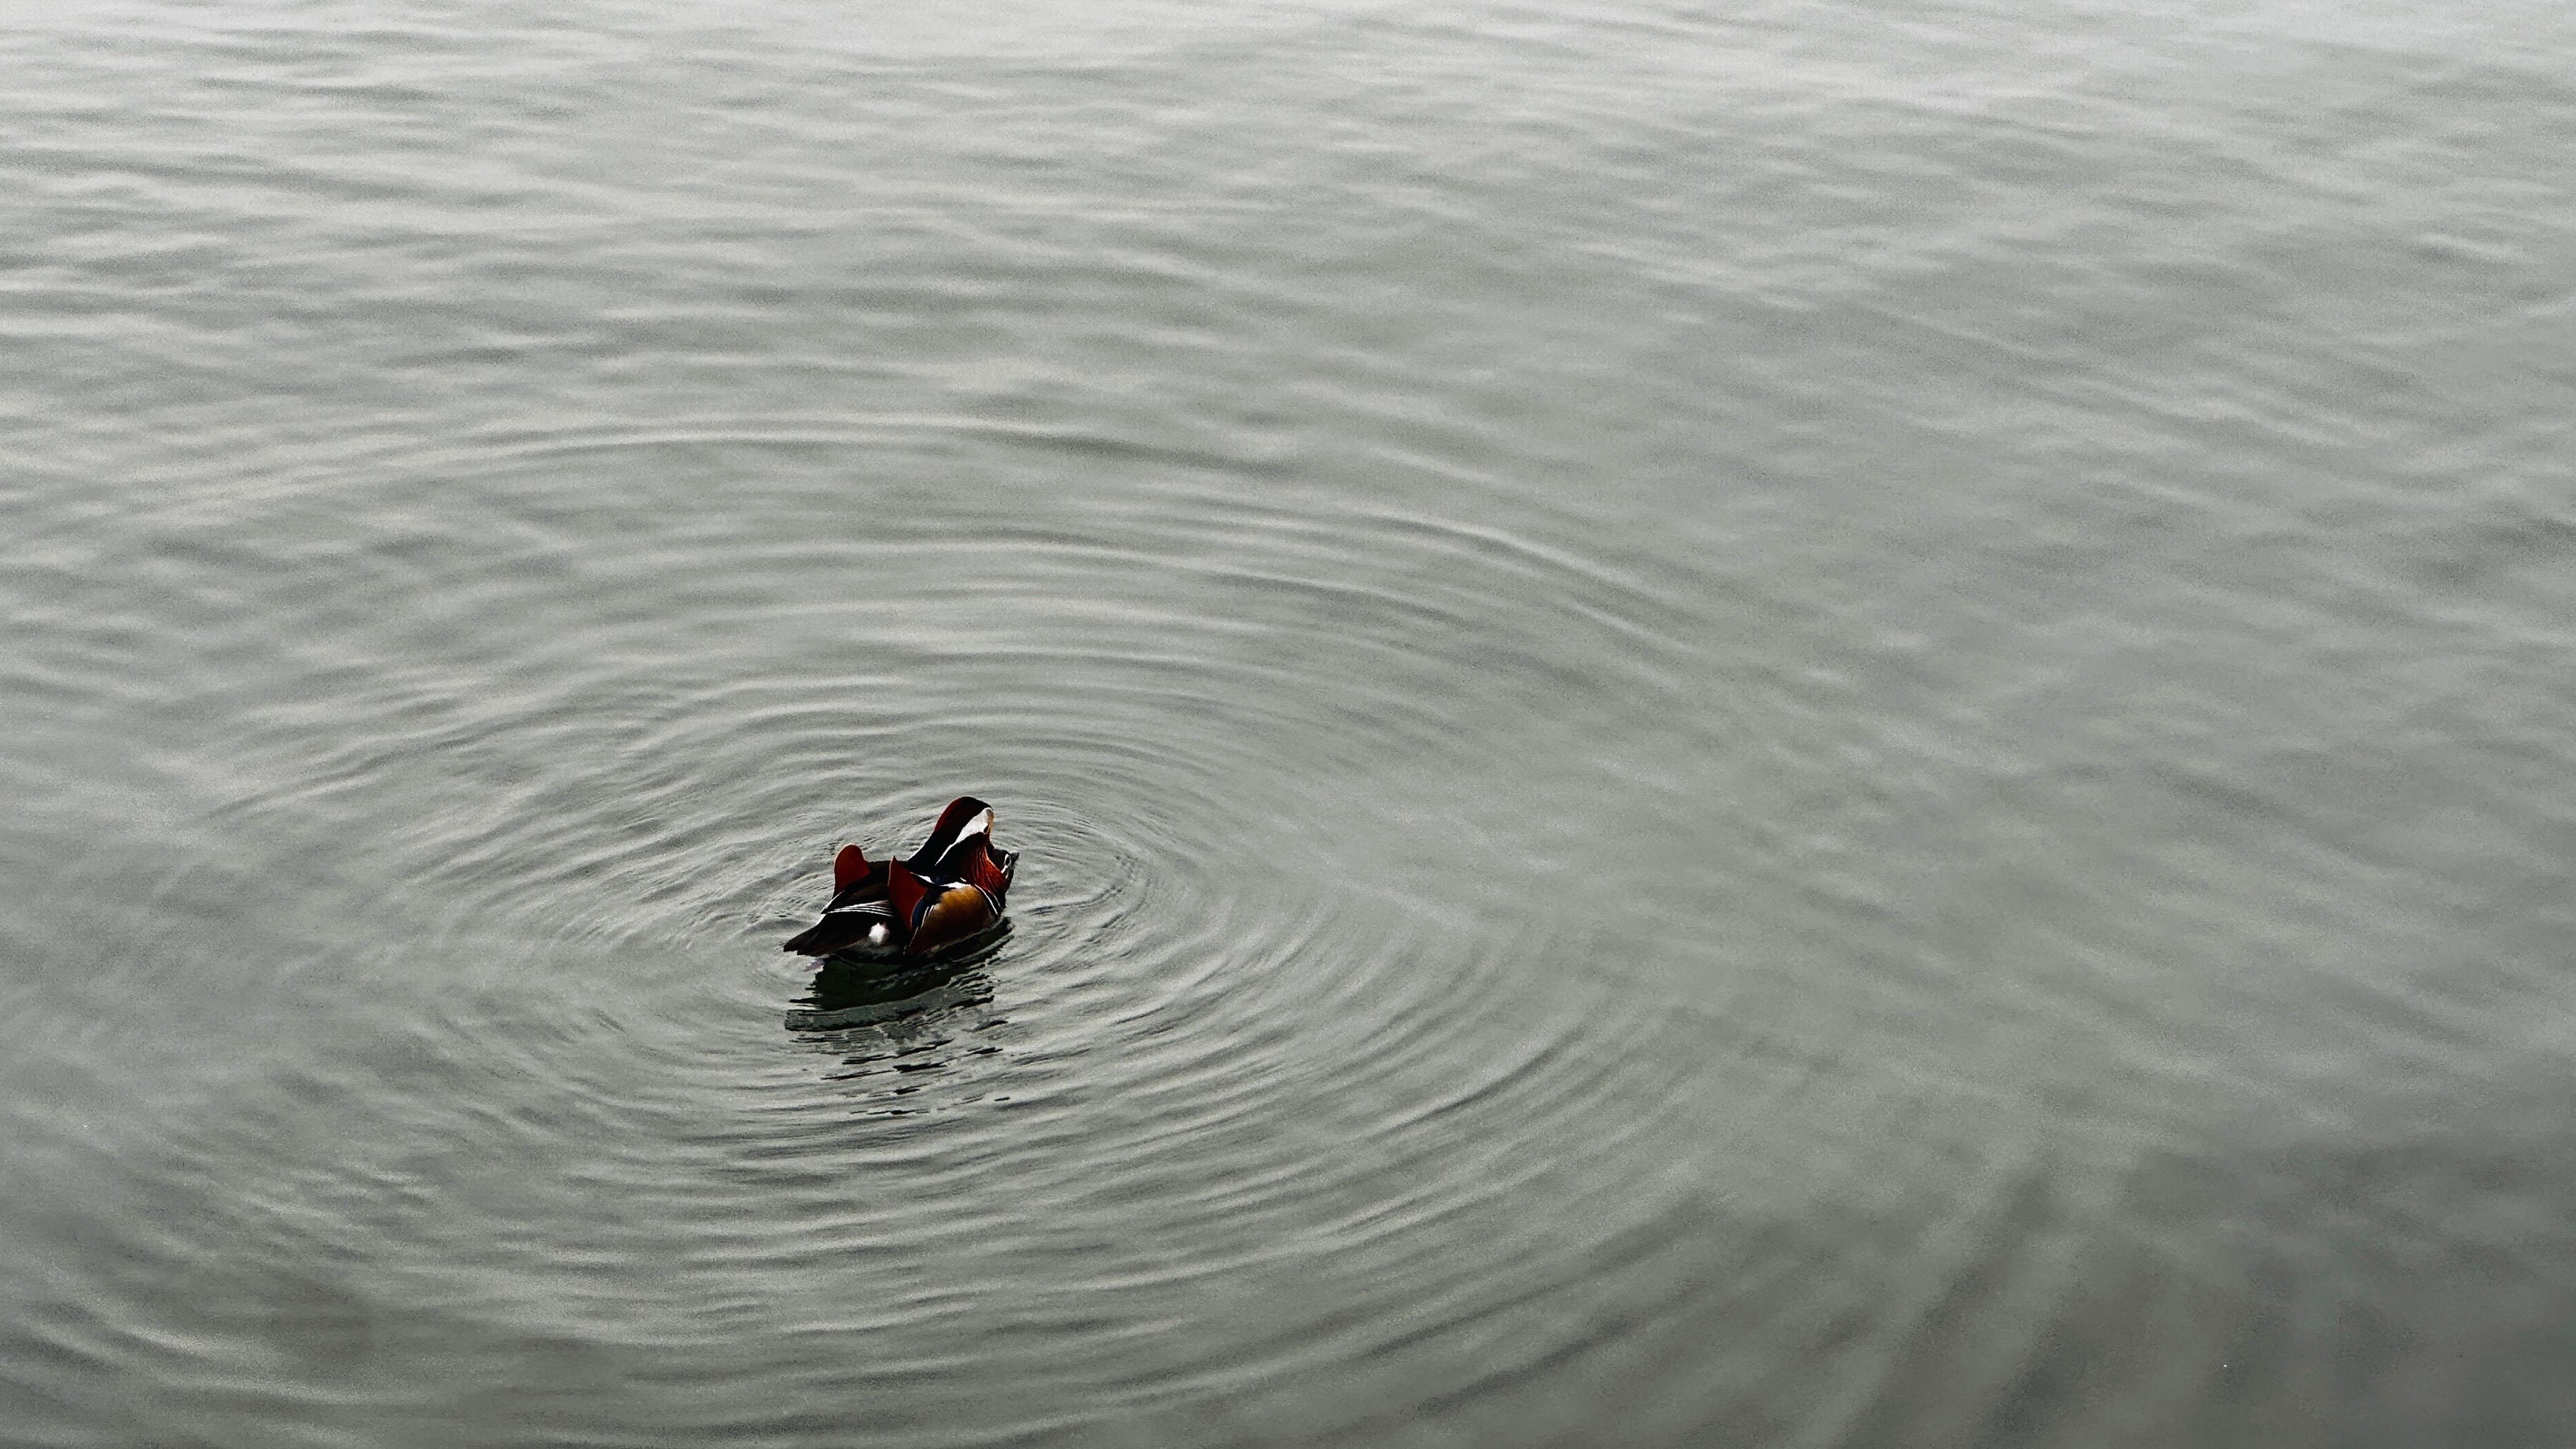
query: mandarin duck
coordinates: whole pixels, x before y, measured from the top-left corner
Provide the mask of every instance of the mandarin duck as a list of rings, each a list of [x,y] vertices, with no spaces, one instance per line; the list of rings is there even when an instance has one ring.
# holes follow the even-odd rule
[[[1019,853],[1001,850],[992,845],[993,810],[978,798],[960,797],[943,810],[924,845],[906,859],[870,862],[856,843],[842,847],[834,863],[835,890],[818,923],[784,943],[783,949],[817,958],[843,954],[863,959],[924,958],[985,935],[999,924]]]

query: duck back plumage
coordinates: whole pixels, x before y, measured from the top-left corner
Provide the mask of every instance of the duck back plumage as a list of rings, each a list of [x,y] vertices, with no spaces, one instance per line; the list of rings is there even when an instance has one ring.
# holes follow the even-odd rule
[[[870,862],[857,844],[845,846],[834,857],[835,890],[819,922],[783,944],[786,951],[817,957],[856,952],[871,957],[924,957],[979,937],[1000,925],[1019,853],[1001,850],[992,843],[993,811],[972,796],[957,798],[940,814],[923,846],[901,860]]]

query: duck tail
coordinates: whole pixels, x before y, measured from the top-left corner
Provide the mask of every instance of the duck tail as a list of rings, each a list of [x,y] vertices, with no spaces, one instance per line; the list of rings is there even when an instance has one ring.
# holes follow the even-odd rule
[[[828,915],[812,927],[783,943],[782,949],[788,952],[813,957],[826,956],[857,944],[865,938],[871,919],[854,913],[837,913]]]

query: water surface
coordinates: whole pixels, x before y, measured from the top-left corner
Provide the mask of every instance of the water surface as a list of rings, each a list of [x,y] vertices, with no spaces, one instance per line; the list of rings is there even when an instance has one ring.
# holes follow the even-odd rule
[[[2576,1421],[2569,861],[2576,852],[2576,361],[2576,23],[2561,6],[1994,4],[881,7],[93,2],[32,7],[0,39],[0,420],[0,1438],[30,1445],[2551,1445]],[[843,989],[775,949],[823,899],[834,846],[908,847],[947,796],[970,790],[1024,856],[1005,945],[907,996]]]

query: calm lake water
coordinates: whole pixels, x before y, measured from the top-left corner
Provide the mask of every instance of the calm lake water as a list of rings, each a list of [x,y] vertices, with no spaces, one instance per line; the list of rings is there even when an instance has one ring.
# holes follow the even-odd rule
[[[1467,4],[72,3],[14,7],[0,52],[0,1443],[30,1446],[2380,1446],[2576,1443],[2576,62],[2576,9],[2550,2]],[[906,847],[965,791],[1024,855],[1003,948],[913,995],[826,988],[777,947],[826,897],[834,846]]]

